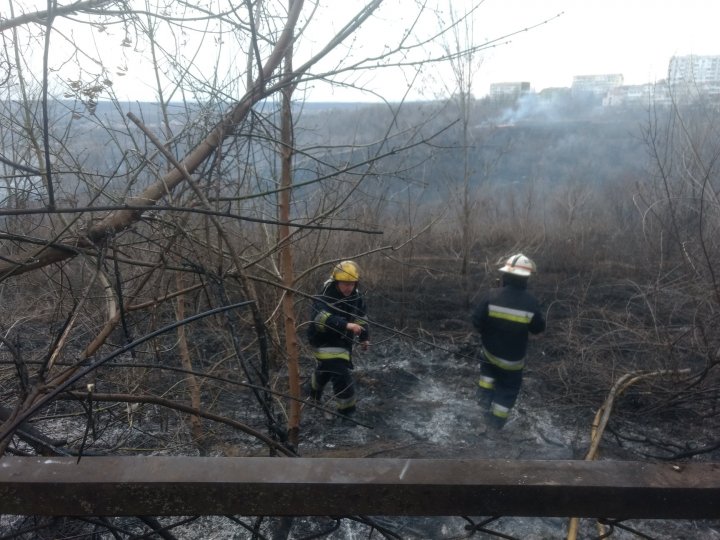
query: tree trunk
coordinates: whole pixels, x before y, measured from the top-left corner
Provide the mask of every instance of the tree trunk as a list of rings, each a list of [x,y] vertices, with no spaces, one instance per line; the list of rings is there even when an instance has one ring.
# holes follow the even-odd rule
[[[187,338],[185,325],[181,325],[177,329],[178,342],[181,364],[183,368],[189,372],[193,371],[193,368]],[[197,378],[191,372],[185,375],[190,397],[191,405],[194,409],[201,409],[200,387]],[[192,439],[200,451],[204,456],[203,443],[203,433],[202,424],[199,416],[192,414],[189,418]],[[179,322],[185,318],[185,294],[180,294],[176,301],[176,317]],[[180,272],[176,272],[176,286],[178,291],[183,290],[183,276]]]
[[[294,137],[291,99],[294,87],[290,85],[283,89],[281,137],[280,150],[282,162],[281,167],[281,190],[279,196],[279,235],[280,249],[279,254],[281,278],[285,289],[282,299],[282,308],[285,336],[285,347],[287,359],[289,393],[293,398],[289,403],[288,436],[289,442],[294,448],[298,447],[300,416],[299,350],[296,328],[296,318],[294,304],[294,295],[292,291],[294,284],[293,257],[289,223],[292,189],[292,166]],[[285,72],[291,74],[293,47],[288,46],[285,57]],[[290,0],[290,10],[295,0]]]

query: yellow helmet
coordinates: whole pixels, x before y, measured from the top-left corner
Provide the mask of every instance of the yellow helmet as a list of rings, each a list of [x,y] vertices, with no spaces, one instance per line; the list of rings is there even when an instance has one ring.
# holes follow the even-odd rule
[[[336,281],[353,282],[358,282],[360,277],[360,271],[358,265],[354,262],[350,260],[340,261],[333,269],[332,274],[332,279]]]

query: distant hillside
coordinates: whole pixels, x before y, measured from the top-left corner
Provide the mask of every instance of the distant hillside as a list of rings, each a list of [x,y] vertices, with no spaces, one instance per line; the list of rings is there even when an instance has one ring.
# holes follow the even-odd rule
[[[550,102],[527,99],[510,103],[501,103],[482,100],[475,102],[470,125],[470,184],[487,186],[534,182],[543,186],[580,182],[598,184],[611,180],[637,177],[647,164],[642,133],[647,111],[640,109],[617,111],[600,107],[596,102]],[[363,163],[379,155],[386,157],[373,165],[367,189],[393,192],[406,189],[409,184],[424,190],[423,199],[445,198],[448,189],[463,179],[463,142],[458,110],[452,102],[417,102],[401,104],[333,103],[297,103],[295,133],[298,149],[297,181],[308,180],[350,163]],[[114,104],[109,102],[98,102],[92,115],[80,102],[55,102],[52,109],[54,130],[69,133],[67,147],[86,172],[122,176],[125,170],[116,168],[125,152],[145,138],[125,116],[130,110],[142,119],[148,128],[159,135],[165,133],[157,104],[142,102]],[[175,138],[174,153],[181,155],[200,140],[225,112],[198,105],[189,107],[172,103],[169,107],[170,129]],[[273,151],[253,152],[252,169],[271,180],[274,163],[261,161],[273,157]],[[266,102],[258,107],[258,116],[271,123],[277,123],[275,106]],[[259,140],[248,144],[274,147],[271,140]],[[240,152],[238,160],[248,155]]]
[[[478,103],[472,117],[469,138],[470,184],[489,186],[533,182],[545,188],[579,182],[597,185],[609,181],[636,178],[647,168],[647,154],[643,134],[647,121],[647,111],[642,108],[618,110],[600,108],[595,102],[567,102],[501,107],[491,103]],[[296,127],[296,134],[301,145],[328,146],[328,162],[334,156],[339,162],[362,149],[366,155],[381,154],[413,144],[418,144],[388,157],[376,167],[387,181],[393,178],[426,186],[425,199],[443,198],[448,188],[463,181],[464,167],[463,139],[457,111],[447,103],[413,103],[404,105],[398,113],[385,105],[366,105],[356,109],[326,110],[302,116]],[[386,129],[393,121],[395,126],[386,142],[381,142]]]

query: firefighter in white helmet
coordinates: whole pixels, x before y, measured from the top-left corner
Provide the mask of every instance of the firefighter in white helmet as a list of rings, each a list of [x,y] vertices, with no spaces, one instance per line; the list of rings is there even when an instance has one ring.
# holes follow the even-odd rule
[[[517,254],[508,258],[499,270],[502,274],[502,286],[491,290],[473,312],[472,321],[481,336],[482,345],[480,353],[481,375],[477,385],[481,403],[487,410],[487,417],[491,426],[502,429],[512,408],[515,404],[521,387],[529,334],[538,334],[545,330],[546,322],[537,299],[526,290],[529,277],[536,272],[536,264],[524,254]]]
[[[369,336],[364,299],[358,287],[360,279],[360,269],[354,261],[344,260],[334,266],[330,278],[324,283],[321,292],[313,298],[310,321],[307,332],[308,341],[312,347],[316,361],[316,367],[311,377],[308,392],[311,399],[321,401],[324,387],[331,381],[337,408],[339,413],[349,417],[356,412],[356,392],[351,370],[353,369],[352,358],[353,346],[356,338],[364,351],[368,348]]]

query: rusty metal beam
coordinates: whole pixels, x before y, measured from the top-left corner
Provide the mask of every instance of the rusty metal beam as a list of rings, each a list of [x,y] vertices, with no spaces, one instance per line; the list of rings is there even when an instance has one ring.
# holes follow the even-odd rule
[[[661,464],[623,462],[403,459],[144,457],[83,457],[78,464],[75,458],[4,457],[0,459],[0,513],[28,515],[120,516],[129,515],[244,515],[303,516],[320,515],[491,516],[496,515],[529,516],[694,519],[720,519],[720,463]]]

